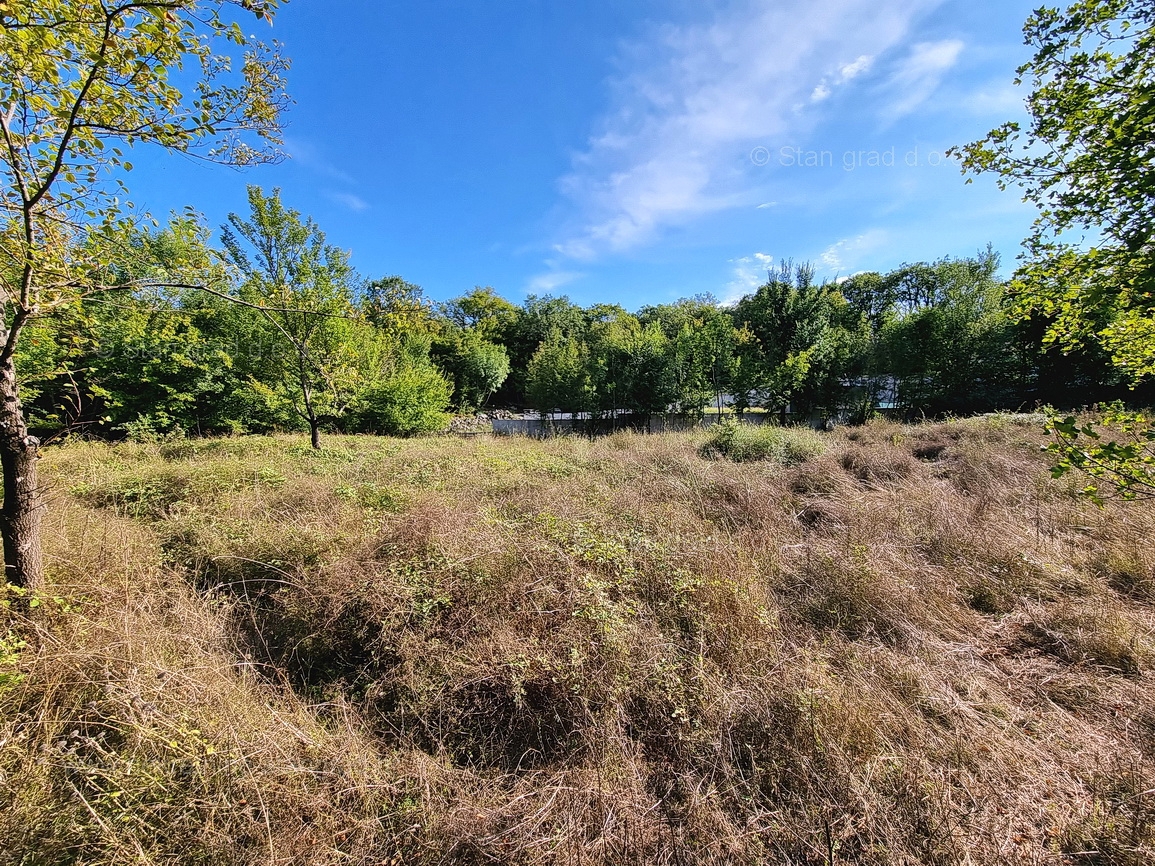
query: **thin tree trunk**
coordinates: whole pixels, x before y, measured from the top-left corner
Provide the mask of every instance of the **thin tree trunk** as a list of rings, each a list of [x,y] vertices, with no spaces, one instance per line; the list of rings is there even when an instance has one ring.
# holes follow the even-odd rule
[[[37,477],[38,439],[29,435],[19,399],[14,363],[10,359],[0,370],[0,464],[3,476],[3,504],[0,510],[0,531],[3,541],[6,582],[33,591],[43,587],[44,569],[41,541],[42,499]]]
[[[307,377],[304,357],[300,357],[300,382],[305,408],[305,413],[310,427],[311,443],[312,447],[317,450],[321,449],[320,436],[320,424],[312,400],[312,390]]]

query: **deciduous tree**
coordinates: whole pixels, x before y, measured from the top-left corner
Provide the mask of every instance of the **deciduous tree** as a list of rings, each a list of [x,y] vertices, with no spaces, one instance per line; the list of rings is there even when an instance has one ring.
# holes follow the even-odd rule
[[[120,176],[132,168],[124,148],[151,144],[216,162],[246,165],[278,159],[280,115],[286,104],[283,75],[288,65],[276,49],[250,39],[228,14],[238,9],[270,20],[281,0],[3,0],[0,4],[0,360],[0,458],[4,479],[4,501],[0,521],[7,580],[17,586],[36,587],[44,575],[40,528],[44,504],[36,473],[39,443],[29,432],[22,407],[16,356],[22,333],[35,317],[47,315],[80,293],[101,288],[103,260],[78,256],[85,232],[120,221]]]
[[[1149,0],[1077,0],[1064,9],[1041,7],[1024,24],[1025,40],[1036,52],[1018,71],[1016,84],[1031,83],[1026,101],[1029,123],[1009,122],[955,152],[967,173],[994,172],[1001,187],[1018,185],[1040,211],[1012,287],[1021,314],[1045,321],[1047,342],[1069,350],[1098,342],[1134,382],[1155,373],[1155,162],[1152,158],[1155,126],[1155,6]],[[1087,491],[1097,491],[1101,480],[1111,480],[1127,496],[1149,483],[1148,418],[1115,410],[1106,429],[1123,435],[1120,440],[1068,418],[1053,419],[1058,473],[1080,468],[1098,479]]]
[[[359,318],[351,282],[354,275],[345,252],[327,243],[324,234],[311,219],[303,219],[298,212],[284,207],[278,189],[268,196],[257,186],[248,187],[250,215],[247,220],[236,214],[229,214],[229,224],[222,229],[222,241],[230,264],[237,269],[243,280],[237,291],[237,300],[260,311],[283,342],[284,351],[267,358],[270,368],[262,378],[273,390],[289,399],[298,415],[309,427],[312,446],[319,449],[322,417],[339,413],[352,397],[358,383],[357,333],[351,324]]]
[[[1026,43],[1036,50],[1032,58],[1018,69],[1017,85],[1029,81],[1028,123],[1009,122],[989,133],[986,138],[955,150],[966,173],[994,172],[1001,187],[1020,186],[1025,199],[1039,206],[1039,213],[1013,286],[1021,313],[1040,313],[1049,321],[1048,340],[1068,348],[1096,340],[1110,350],[1118,364],[1136,378],[1155,372],[1155,165],[1152,155],[1155,127],[1155,6],[1147,0],[1079,0],[1064,10],[1040,7],[1023,26]],[[1096,239],[1088,246],[1079,242],[1086,234]]]

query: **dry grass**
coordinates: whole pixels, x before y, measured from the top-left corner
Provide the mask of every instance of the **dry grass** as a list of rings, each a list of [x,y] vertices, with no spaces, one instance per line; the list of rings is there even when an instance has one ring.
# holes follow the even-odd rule
[[[51,452],[53,595],[30,621],[11,621],[0,652],[0,864],[128,863],[439,864],[1143,864],[1155,857],[1155,710],[1151,531],[1155,509],[1144,504],[1096,510],[1047,477],[1032,419],[992,418],[913,427],[879,423],[828,436],[825,451],[796,466],[702,459],[703,436],[618,434],[599,441],[332,439],[320,455],[289,439],[260,438],[154,445],[74,444]]]

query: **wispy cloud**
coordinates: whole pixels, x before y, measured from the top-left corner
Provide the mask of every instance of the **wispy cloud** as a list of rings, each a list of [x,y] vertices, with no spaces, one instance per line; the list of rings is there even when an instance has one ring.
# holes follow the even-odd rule
[[[327,197],[355,212],[362,212],[369,209],[370,205],[363,199],[355,194],[336,192],[327,192]]]
[[[962,100],[963,106],[975,115],[999,118],[1008,118],[1023,113],[1025,109],[1025,92],[1021,89],[1001,82],[973,91]]]
[[[868,71],[874,63],[874,57],[870,55],[862,55],[853,62],[844,66],[840,70],[839,79],[841,83],[849,81]]]
[[[882,229],[872,229],[857,236],[844,239],[830,246],[819,257],[821,263],[826,270],[833,273],[855,270],[864,255],[868,254],[885,246],[890,236],[888,232]]]
[[[527,294],[551,293],[564,286],[581,278],[585,274],[577,271],[550,271],[536,275],[529,280],[526,289]]]
[[[890,104],[885,113],[888,119],[892,120],[911,113],[924,103],[938,88],[947,72],[955,66],[966,45],[960,40],[945,40],[936,42],[925,42],[914,45],[907,56],[894,69],[886,88],[892,95]]]
[[[872,55],[862,55],[853,62],[842,65],[835,74],[823,79],[811,94],[811,102],[822,102],[833,94],[835,87],[848,83],[869,70],[873,64],[875,59]]]
[[[773,262],[773,255],[757,252],[749,256],[743,257],[732,261],[733,267],[733,279],[727,284],[725,293],[721,299],[722,305],[729,305],[735,303],[744,296],[753,292],[768,280],[768,272]]]
[[[562,190],[572,204],[572,218],[556,247],[565,257],[590,260],[606,253],[625,251],[652,240],[664,227],[681,224],[710,213],[751,202],[742,182],[748,176],[750,147],[793,133],[811,120],[796,108],[867,72],[879,55],[902,44],[915,17],[941,0],[815,0],[783,3],[770,0],[731,0],[709,22],[657,29],[647,39],[623,48],[622,73],[614,83],[615,101],[585,151],[575,158],[573,171],[561,181]]]
[[[285,149],[291,160],[304,168],[342,184],[354,184],[354,178],[347,172],[339,168],[326,158],[317,147],[307,140],[287,137],[285,141]]]
[[[313,174],[325,178],[334,185],[346,187],[355,186],[356,182],[351,175],[331,162],[317,146],[304,139],[286,138],[286,149],[293,161]],[[356,213],[364,212],[370,208],[370,204],[357,194],[339,189],[323,190],[324,197]]]

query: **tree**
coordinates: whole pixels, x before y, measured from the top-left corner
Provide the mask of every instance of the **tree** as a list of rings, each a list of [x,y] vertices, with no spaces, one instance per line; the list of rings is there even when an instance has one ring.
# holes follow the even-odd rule
[[[544,340],[530,359],[526,372],[526,392],[531,405],[538,410],[541,416],[558,411],[574,413],[583,412],[591,408],[594,396],[594,389],[590,374],[590,348],[582,338],[564,334],[559,330],[554,330]]]
[[[420,335],[412,335],[395,348],[385,360],[385,369],[381,378],[361,389],[356,399],[356,418],[359,428],[370,433],[403,436],[411,436],[441,429],[447,420],[446,412],[453,392],[452,385],[430,360],[428,340]]]
[[[357,320],[351,283],[353,276],[346,252],[326,243],[325,235],[311,219],[303,220],[298,212],[283,207],[279,188],[267,197],[259,187],[249,186],[250,220],[229,214],[229,225],[222,227],[222,240],[229,263],[239,271],[243,279],[236,299],[260,311],[290,351],[267,359],[272,368],[263,378],[272,383],[273,390],[289,398],[297,415],[308,425],[313,448],[320,448],[320,429],[323,416],[341,414],[356,388],[357,362],[354,328],[350,323]]]
[[[242,348],[248,352],[252,345],[233,310],[219,298],[185,286],[206,286],[222,292],[227,286],[226,274],[208,246],[209,230],[197,219],[182,215],[162,229],[139,228],[116,237],[115,263],[105,277],[109,286],[93,297],[78,298],[50,317],[40,317],[29,323],[17,353],[24,405],[30,429],[37,435],[58,435],[80,429],[130,435],[229,432],[242,430],[230,404],[243,382],[237,381],[235,358]],[[97,235],[92,242],[111,240]]]
[[[4,500],[0,518],[7,581],[21,587],[38,587],[44,575],[40,527],[44,505],[36,473],[39,443],[29,432],[22,405],[16,355],[22,333],[33,319],[59,309],[81,293],[101,288],[102,259],[76,259],[83,235],[122,219],[115,194],[121,191],[120,174],[132,168],[121,147],[147,143],[221,163],[247,165],[279,159],[280,114],[286,103],[283,74],[288,65],[276,49],[249,39],[227,13],[240,8],[269,21],[281,0],[6,0],[0,3],[0,280],[0,458],[4,479]],[[174,73],[186,69],[188,85]],[[241,55],[235,65],[225,51]]]
[[[1026,100],[1030,124],[1008,123],[990,132],[986,138],[954,150],[966,173],[994,172],[1002,189],[1017,184],[1040,210],[1012,286],[1020,315],[1046,322],[1045,341],[1069,351],[1096,343],[1108,352],[1117,366],[1135,383],[1155,372],[1155,165],[1151,152],[1155,128],[1155,7],[1148,0],[1078,0],[1064,9],[1040,8],[1024,24],[1025,42],[1036,50],[1032,58],[1018,69],[1017,85],[1029,79],[1032,89]],[[1092,424],[1077,425],[1072,417],[1052,420],[1058,475],[1076,468],[1111,482],[1127,496],[1151,482],[1143,467],[1149,456],[1148,419],[1116,409],[1105,420],[1105,428],[1121,438],[1104,441]],[[1085,233],[1096,240],[1087,247],[1071,239]],[[1085,491],[1098,498],[1098,480]]]
[[[587,319],[584,311],[564,296],[559,297],[530,295],[526,299],[501,342],[506,348],[511,360],[511,374],[502,390],[512,404],[533,403],[529,395],[528,374],[530,362],[540,346],[556,332],[564,337],[583,338],[587,325]]]
[[[1000,187],[1021,186],[1025,198],[1040,209],[1012,287],[1020,314],[1040,314],[1048,320],[1047,340],[1067,349],[1097,341],[1111,352],[1117,364],[1136,379],[1155,372],[1155,167],[1150,154],[1155,129],[1155,7],[1146,0],[1079,0],[1064,10],[1041,8],[1024,23],[1025,42],[1036,50],[1032,58],[1018,69],[1017,85],[1029,80],[1032,89],[1025,102],[1031,118],[1027,126],[1012,121],[990,132],[986,138],[954,150],[965,173],[995,172]],[[1071,238],[1086,233],[1099,238],[1091,247],[1082,247]]]
[[[399,276],[393,275],[368,282],[363,288],[361,306],[365,316],[372,325],[384,331],[398,334],[409,333],[426,333],[433,328],[433,309],[420,286],[410,283]]]
[[[729,314],[718,306],[716,299],[707,295],[691,299],[683,299],[675,303],[644,308],[638,315],[643,324],[657,323],[668,339],[668,375],[671,392],[671,404],[680,413],[701,415],[707,405],[714,402],[721,413],[724,394],[732,390],[740,346],[749,337],[749,333],[736,330]]]
[[[591,410],[600,416],[609,415],[611,426],[616,428],[618,412],[624,411],[645,417],[666,412],[673,401],[668,362],[668,339],[657,321],[643,326],[636,317],[615,305],[600,305],[590,310],[592,320],[587,335],[588,354],[587,366],[591,389]]]
[[[510,360],[504,347],[485,340],[474,330],[464,332],[459,344],[459,351],[455,361],[454,370],[462,406],[482,407],[493,393],[499,389],[510,373]]]
[[[732,311],[735,323],[753,336],[742,348],[735,378],[737,404],[744,409],[748,400],[785,414],[790,403],[811,404],[814,391],[829,391],[827,379],[837,379],[841,371],[833,363],[825,363],[837,356],[836,341],[830,331],[837,325],[840,310],[849,306],[833,286],[815,284],[813,270],[809,265],[796,266],[785,261],[756,292],[741,299]],[[810,409],[813,405],[797,405],[796,409]]]
[[[83,370],[96,408],[114,430],[132,435],[199,433],[220,429],[222,398],[234,388],[233,360],[219,336],[202,330],[198,308],[189,302],[201,297],[200,286],[220,292],[228,286],[227,273],[210,247],[211,232],[197,215],[175,216],[163,230],[137,229],[123,234],[117,241],[113,268],[122,287],[114,293],[103,292],[88,303],[93,318],[95,351]]]
[[[497,294],[493,287],[478,287],[464,295],[442,305],[443,315],[461,329],[476,331],[482,338],[492,341],[500,341],[516,321],[518,316],[518,308]]]
[[[866,318],[872,334],[876,334],[894,314],[896,302],[894,281],[876,272],[863,272],[852,276],[838,284],[838,289],[853,310]]]
[[[1004,308],[1004,282],[998,278],[999,258],[990,248],[974,257],[906,265],[884,278],[884,283],[899,285],[917,275],[919,302],[900,301],[904,311],[883,326],[878,347],[883,369],[897,381],[899,401],[908,414],[987,411],[1017,406],[1031,377],[1016,346],[1017,333]]]

